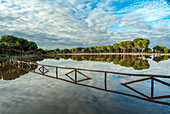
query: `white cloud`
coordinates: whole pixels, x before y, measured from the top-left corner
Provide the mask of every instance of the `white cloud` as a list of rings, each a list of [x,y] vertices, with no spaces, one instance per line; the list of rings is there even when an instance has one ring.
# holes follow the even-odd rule
[[[159,4],[155,4],[161,2],[153,2],[155,1],[147,2],[139,2],[141,3],[133,7],[133,4],[122,9],[117,13],[128,12],[124,14],[113,14],[116,13],[117,6],[112,4],[112,2],[118,2],[122,3],[128,1],[126,0],[119,1],[115,0],[109,0],[98,2],[95,0],[77,0],[59,0],[55,1],[43,0],[28,0],[30,1],[24,0],[23,1],[17,0],[10,0],[3,2],[2,3],[3,7],[0,7],[0,27],[4,29],[0,29],[0,35],[7,34],[11,34],[22,37],[32,40],[36,41],[40,47],[47,48],[54,48],[58,47],[63,48],[69,48],[79,46],[85,46],[96,45],[111,44],[124,40],[135,39],[133,38],[138,37],[145,36],[143,37],[152,38],[149,36],[152,32],[152,37],[155,38],[165,37],[169,38],[168,34],[163,30],[169,30],[168,26],[168,22],[160,26],[164,28],[156,27],[151,26],[153,25],[148,24],[148,20],[151,21],[157,19],[161,19],[169,14],[169,9],[166,2]],[[120,30],[114,30],[110,29],[115,25],[119,25],[121,27]],[[126,30],[126,28],[130,28],[133,30]],[[160,14],[156,14],[158,10]],[[144,3],[142,7],[139,6]]]
[[[131,12],[127,14],[131,16],[137,16],[141,18],[145,19],[145,21],[153,21],[161,19],[169,15],[170,15],[170,8],[168,4],[169,3],[164,0],[154,0],[150,1],[150,0],[145,1],[143,0],[139,2],[136,2],[133,4],[129,6],[124,8],[123,10],[119,11],[120,13],[125,12]]]

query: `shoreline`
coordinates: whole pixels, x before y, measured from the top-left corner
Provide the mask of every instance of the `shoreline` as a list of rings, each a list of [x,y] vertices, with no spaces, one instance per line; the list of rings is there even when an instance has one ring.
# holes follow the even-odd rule
[[[11,59],[25,59],[29,58],[40,57],[37,55],[28,55],[26,56],[11,56]],[[8,56],[2,57],[0,55],[0,60],[8,60],[10,58]]]
[[[170,55],[170,53],[62,53],[64,54],[60,53],[56,55]]]
[[[59,53],[55,55],[151,55],[149,56],[154,55],[158,55],[159,56],[166,55],[170,56],[170,53]],[[35,55],[29,55],[27,56],[21,56],[23,57],[19,56],[12,56],[11,59],[21,59],[22,57],[22,59],[26,58],[39,57],[41,56]],[[0,55],[0,60],[5,60],[10,58],[6,56],[7,57],[1,57]],[[48,54],[47,55],[48,57]]]

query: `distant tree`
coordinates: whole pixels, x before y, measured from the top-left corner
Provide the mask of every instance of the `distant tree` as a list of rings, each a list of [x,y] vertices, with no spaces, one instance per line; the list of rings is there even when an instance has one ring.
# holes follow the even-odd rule
[[[151,42],[147,39],[143,39],[142,42],[142,47],[141,45],[142,50],[142,54],[144,50],[145,47],[145,49],[148,48],[148,47],[150,43]]]
[[[64,49],[63,49],[62,53],[70,53],[70,50],[66,48]]]
[[[119,46],[123,51],[124,54],[126,52],[127,44],[126,43],[128,42],[125,41],[123,41],[119,43]]]
[[[116,53],[119,53],[119,43],[114,43],[113,45],[113,49],[117,50],[116,51]]]
[[[101,52],[100,49],[101,51],[101,47],[100,46],[96,46],[95,49],[99,52]]]
[[[105,49],[109,50],[110,54],[112,52],[113,48],[113,46],[109,45],[105,47],[107,48]]]
[[[145,49],[149,46],[150,42],[148,39],[138,38],[137,38],[133,40],[133,42],[135,46],[135,49],[136,47],[139,51],[139,53],[141,49],[143,54],[144,49]]]
[[[58,48],[54,49],[55,54],[57,54],[60,50],[61,49]],[[70,51],[70,50],[69,49],[69,51]]]
[[[0,49],[0,54],[7,54],[6,51],[8,48],[7,44],[6,46],[4,42],[0,41],[0,47],[1,51]]]
[[[137,38],[133,40],[133,42],[135,46],[136,50],[137,48],[140,54],[140,49],[142,42],[140,41],[144,39],[141,38]]]
[[[106,46],[101,46],[101,50],[104,52],[106,52]]]
[[[38,48],[37,51],[38,54],[42,54],[46,53],[42,48]]]
[[[74,54],[77,50],[77,48],[72,48],[71,50]]]
[[[147,47],[147,49],[146,47],[144,51],[146,52],[150,52],[151,54],[152,50],[151,49]]]
[[[29,41],[28,44],[29,50],[31,53],[35,53],[36,52],[38,47],[36,43],[32,41]]]
[[[156,51],[157,54],[161,49],[162,48],[158,45],[154,47],[153,46],[153,50]]]
[[[126,45],[128,50],[132,50],[130,51],[128,52],[131,52],[134,47],[134,43],[131,41],[126,41]]]
[[[84,48],[82,47],[78,47],[76,48],[77,52],[82,52],[80,51]]]
[[[164,48],[164,52],[167,53],[168,53],[169,49],[168,48]]]
[[[93,47],[89,47],[89,49],[91,52],[92,53],[93,52],[95,48]]]
[[[83,48],[81,51],[83,52],[81,53],[85,53],[89,51],[89,48]]]
[[[21,52],[21,56],[24,49],[25,51],[30,49],[28,49],[29,42],[25,39],[21,38],[17,38],[16,45],[20,48]]]

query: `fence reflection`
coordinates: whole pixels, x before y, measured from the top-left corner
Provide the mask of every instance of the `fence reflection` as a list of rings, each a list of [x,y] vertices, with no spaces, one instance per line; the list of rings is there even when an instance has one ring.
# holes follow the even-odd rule
[[[168,95],[158,96],[154,97],[154,83],[155,81],[167,86],[170,86],[170,84],[159,79],[157,78],[165,78],[170,79],[170,76],[160,75],[139,74],[137,74],[124,73],[105,71],[97,70],[82,69],[78,68],[63,67],[47,65],[40,64],[27,62],[21,61],[12,60],[11,63],[11,65],[23,70],[30,71],[37,74],[58,80],[61,80],[70,83],[83,86],[90,88],[94,88],[95,89],[104,91],[114,93],[131,97],[155,103],[166,105],[170,105],[170,103],[169,102],[159,101],[157,100],[160,99],[170,98],[170,94]],[[135,80],[128,82],[119,84],[138,94],[139,96],[123,92],[116,91],[108,89],[107,79],[108,75],[106,74],[119,74],[127,76],[139,76],[143,78],[141,79]],[[80,71],[94,72],[97,72],[104,73],[104,81],[103,79],[104,86],[103,88],[97,87],[90,85],[81,83],[81,82],[89,80],[94,80]],[[150,90],[151,95],[150,96],[146,95],[140,91],[137,90],[129,86],[129,84],[131,84],[141,82],[146,80],[151,80],[151,92]],[[60,69],[70,69],[71,71],[65,73],[65,76],[69,78],[70,80],[62,78],[59,76],[58,71]],[[46,74],[48,71],[49,73],[48,67],[52,67],[56,68],[55,72],[56,76],[51,76]],[[76,74],[81,74],[84,78],[85,79],[78,80],[78,75]],[[73,73],[74,73],[74,78],[73,78],[68,74]],[[35,68],[38,68],[39,65],[40,67],[36,72]]]

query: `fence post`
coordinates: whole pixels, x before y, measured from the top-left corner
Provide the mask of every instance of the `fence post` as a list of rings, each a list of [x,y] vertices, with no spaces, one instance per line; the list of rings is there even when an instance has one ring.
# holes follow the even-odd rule
[[[44,76],[44,65],[42,65],[42,72]]]
[[[154,79],[152,75],[151,80],[151,98],[153,101],[154,89]]]
[[[77,69],[75,69],[75,83],[77,83]]]
[[[107,72],[105,72],[105,77],[104,81],[105,85],[105,90],[107,90]]]
[[[56,78],[58,78],[58,67],[56,67]]]

